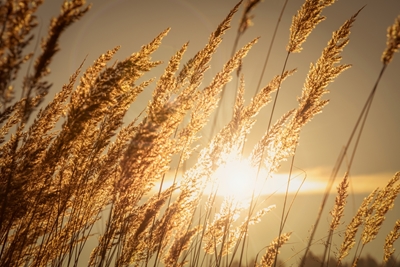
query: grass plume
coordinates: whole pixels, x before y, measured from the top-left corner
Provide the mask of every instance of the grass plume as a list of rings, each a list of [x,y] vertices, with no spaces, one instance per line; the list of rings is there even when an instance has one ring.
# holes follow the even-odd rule
[[[263,220],[268,220],[274,208],[283,203],[263,206],[275,193],[262,194],[263,186],[270,183],[284,161],[295,155],[302,129],[330,102],[325,97],[329,86],[350,64],[341,63],[342,52],[350,40],[350,31],[361,9],[347,20],[335,31],[318,59],[310,65],[296,107],[284,113],[271,124],[279,91],[298,69],[286,69],[289,54],[301,52],[304,43],[314,28],[324,19],[322,11],[336,1],[306,0],[292,20],[286,57],[281,73],[273,76],[267,84],[256,89],[253,98],[246,102],[246,76],[240,71],[248,67],[243,60],[260,39],[254,37],[238,48],[238,41],[250,27],[260,1],[252,0],[237,3],[211,34],[205,45],[188,60],[184,61],[190,47],[189,42],[183,43],[171,57],[159,77],[149,79],[145,76],[164,63],[153,59],[171,29],[166,28],[138,50],[125,58],[114,62],[119,46],[104,52],[85,69],[82,63],[52,99],[44,101],[52,85],[47,79],[63,33],[88,13],[91,7],[81,0],[63,1],[60,14],[51,20],[46,37],[41,41],[41,51],[37,57],[29,50],[38,22],[35,14],[43,1],[7,0],[0,4],[0,266],[235,266],[236,262],[242,267],[251,256],[248,247],[252,231]],[[385,188],[373,191],[362,203],[346,227],[335,262],[339,267],[357,244],[353,265],[361,258],[364,247],[375,240],[400,191],[400,174],[396,173]],[[349,193],[351,161],[338,189],[320,266],[331,265],[331,251],[336,235],[340,233]],[[278,234],[269,244],[260,260],[253,266],[277,266],[294,233],[284,230],[291,209],[284,205]],[[215,55],[240,8],[244,8],[231,55],[208,82],[205,77]],[[213,124],[211,136],[202,136],[203,131],[221,107],[221,98],[236,73],[238,82],[232,116],[219,131]],[[363,120],[363,125],[383,71],[392,60],[399,47],[399,16],[388,29],[387,46],[382,56],[383,69],[355,127]],[[244,153],[244,148],[263,108],[272,102],[274,92],[275,96],[269,122],[247,157]],[[227,175],[233,185],[238,165],[249,167],[244,175],[251,186],[249,196],[242,198],[231,191],[223,193],[227,186],[221,182]],[[125,123],[125,115],[141,94],[153,84],[154,88],[147,106],[131,121]],[[399,238],[399,223],[397,219],[383,246],[384,262],[389,262],[395,251],[393,243]],[[305,266],[315,241],[314,236],[326,202],[324,198],[314,227],[299,259],[298,266]],[[16,78],[21,78],[20,98],[15,97]],[[91,250],[88,262],[82,262],[87,249]],[[27,67],[26,75],[21,74],[22,67]],[[234,169],[233,173],[222,173],[227,169]]]

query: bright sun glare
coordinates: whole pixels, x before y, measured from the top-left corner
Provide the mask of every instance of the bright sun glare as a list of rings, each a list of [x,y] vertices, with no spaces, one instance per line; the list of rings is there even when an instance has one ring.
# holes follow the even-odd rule
[[[233,199],[239,202],[250,200],[253,193],[257,196],[259,195],[284,194],[287,192],[293,194],[298,192],[303,193],[308,193],[323,192],[326,185],[325,180],[321,179],[321,174],[317,173],[316,174],[310,173],[307,180],[303,180],[307,177],[304,173],[296,173],[291,175],[289,186],[287,188],[289,174],[285,173],[268,175],[265,169],[261,168],[257,179],[257,167],[252,166],[249,160],[245,158],[239,159],[233,155],[229,155],[224,164],[221,164],[211,177],[211,182],[206,186],[204,194],[212,194]],[[163,181],[162,189],[172,186],[172,178],[170,177]],[[159,192],[160,183],[156,183],[154,187],[154,192]]]
[[[250,197],[252,195],[256,178],[256,169],[246,160],[241,160],[235,159],[229,161],[218,168],[212,177],[215,179],[218,188],[217,195],[228,197],[232,197],[238,200],[243,200]]]
[[[248,159],[238,159],[232,157],[224,164],[217,169],[212,177],[214,184],[214,191],[217,187],[217,195],[234,199],[238,201],[249,200],[254,192],[255,196],[259,194],[263,195],[274,194],[285,194],[287,189],[287,193],[296,193],[299,189],[301,193],[322,192],[325,187],[325,182],[323,181],[313,179],[305,180],[305,177],[303,173],[297,174],[292,174],[288,185],[288,173],[268,175],[265,169],[261,168],[257,179],[257,167],[252,166]],[[209,193],[213,190],[209,187],[208,192]]]

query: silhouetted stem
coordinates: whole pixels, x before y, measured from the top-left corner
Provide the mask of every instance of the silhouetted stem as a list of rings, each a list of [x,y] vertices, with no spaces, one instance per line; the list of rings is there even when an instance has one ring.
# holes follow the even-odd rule
[[[359,140],[361,136],[364,125],[374,96],[381,78],[382,77],[387,65],[383,65],[383,66],[375,83],[373,88],[370,93],[358,118],[347,143],[343,150],[339,156],[335,166],[332,172],[326,189],[324,195],[323,199],[321,203],[315,224],[310,236],[304,255],[301,262],[300,267],[304,267],[306,257],[308,253],[314,236],[317,228],[330,192],[344,158],[357,129],[362,120],[362,123],[360,131],[357,137],[356,144],[353,150],[350,162],[347,168],[347,172],[349,172],[352,164]]]

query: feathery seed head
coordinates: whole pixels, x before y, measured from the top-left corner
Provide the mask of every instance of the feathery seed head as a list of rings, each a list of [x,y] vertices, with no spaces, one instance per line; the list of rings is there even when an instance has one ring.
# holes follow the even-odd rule
[[[238,27],[238,32],[241,34],[243,34],[247,29],[248,28],[253,25],[252,20],[255,17],[252,15],[250,15],[250,13],[256,6],[258,4],[264,0],[249,0],[247,1],[246,1],[243,14],[241,19],[239,29]]]
[[[325,19],[325,17],[321,15],[323,8],[332,4],[334,0],[325,1],[317,0],[306,0],[293,18],[292,23],[290,29],[290,35],[289,42],[287,46],[287,52],[292,53],[301,52],[302,48],[301,46],[306,40],[309,35],[312,31],[319,23]]]
[[[381,57],[382,62],[386,65],[390,63],[392,59],[395,52],[397,52],[400,48],[400,14],[395,20],[394,24],[387,29],[387,46]]]
[[[396,240],[400,237],[400,220],[397,220],[395,223],[393,230],[386,236],[384,247],[384,262],[388,262],[388,261],[393,253],[395,252],[395,248],[393,248],[393,245]]]
[[[339,226],[340,220],[343,216],[344,208],[347,202],[346,199],[348,195],[347,191],[348,185],[349,187],[348,178],[348,174],[347,171],[343,179],[339,185],[337,189],[337,195],[335,200],[335,204],[333,209],[330,213],[332,216],[332,221],[330,227],[333,230],[337,228]]]
[[[268,247],[259,264],[255,265],[258,267],[269,267],[273,266],[276,257],[279,253],[279,248],[283,245],[289,240],[291,233],[292,232],[287,232],[289,233],[284,233],[280,236],[276,238],[272,241]]]

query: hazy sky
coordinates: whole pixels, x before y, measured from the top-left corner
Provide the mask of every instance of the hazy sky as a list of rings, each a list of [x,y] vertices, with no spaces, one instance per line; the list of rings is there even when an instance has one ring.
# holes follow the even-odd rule
[[[283,83],[277,105],[276,119],[286,111],[296,106],[296,99],[300,94],[310,63],[316,61],[331,35],[332,31],[336,29],[362,6],[367,5],[357,19],[352,31],[349,44],[343,53],[343,63],[353,64],[352,68],[346,71],[328,87],[330,93],[325,96],[330,102],[321,113],[303,129],[296,157],[296,165],[303,169],[317,168],[321,172],[330,171],[340,151],[347,141],[358,116],[377,77],[381,66],[380,57],[385,47],[387,27],[393,23],[394,19],[400,12],[400,2],[396,0],[374,1],[355,0],[351,1],[339,1],[324,11],[327,19],[318,25],[306,41],[302,53],[292,55],[287,68],[298,68],[298,72]],[[152,58],[166,61],[185,42],[189,40],[190,44],[184,60],[194,55],[207,41],[210,34],[237,2],[233,0],[217,1],[172,0],[164,1],[92,0],[93,8],[80,22],[68,29],[63,36],[60,51],[52,64],[53,92],[58,91],[60,87],[76,69],[87,55],[85,68],[102,53],[118,45],[123,46],[114,59],[122,59],[130,54],[139,50],[140,46],[150,41],[166,27],[172,28],[159,50]],[[387,69],[379,86],[360,143],[351,172],[355,179],[362,175],[391,175],[400,169],[397,153],[400,149],[400,125],[398,117],[400,110],[398,102],[400,98],[399,79],[400,59],[398,53]],[[253,94],[260,76],[266,53],[283,1],[269,0],[261,3],[254,11],[254,25],[244,34],[239,45],[243,45],[258,36],[262,37],[245,59],[243,69],[245,77],[248,102]],[[285,11],[262,84],[267,84],[270,78],[280,73],[286,53],[285,48],[287,44],[291,19],[302,3],[302,0],[290,0]],[[206,75],[205,85],[229,58],[242,9],[234,19],[232,27],[214,56],[211,70]],[[272,105],[264,109],[254,130],[254,138],[250,138],[248,146],[249,151],[263,131]],[[46,2],[41,11],[43,24],[47,23],[48,17],[57,14],[61,0]],[[226,123],[231,113],[232,93],[228,86],[225,108],[217,120],[220,127]],[[132,109],[132,118],[146,103],[151,90],[147,90]],[[163,71],[161,66],[148,76],[157,76]],[[230,87],[235,86],[236,82],[232,80]],[[210,134],[207,130],[202,135]]]
[[[359,9],[366,5],[354,24],[348,45],[343,53],[343,62],[354,65],[328,87],[330,93],[324,96],[331,102],[303,129],[295,161],[295,167],[306,171],[308,181],[322,183],[326,181],[341,150],[345,144],[379,73],[381,66],[380,58],[386,45],[386,29],[400,13],[400,0],[394,0],[342,0],[327,8],[323,13],[327,18],[313,31],[304,45],[303,51],[290,57],[288,68],[298,68],[297,73],[284,82],[278,100],[275,119],[298,104],[296,99],[300,94],[310,63],[317,60],[334,30]],[[187,60],[205,45],[210,34],[238,1],[230,0],[94,0],[92,10],[80,21],[67,30],[61,40],[61,50],[56,56],[51,66],[52,73],[50,78],[54,83],[51,95],[58,91],[87,55],[84,69],[101,54],[118,45],[123,46],[114,59],[123,59],[150,41],[168,26],[172,29],[152,59],[166,61],[187,41],[191,41],[183,61]],[[352,190],[358,194],[353,205],[359,204],[361,198],[377,186],[383,186],[400,168],[399,154],[400,148],[400,54],[395,54],[394,59],[388,67],[378,88],[359,146],[351,172]],[[274,28],[283,4],[284,0],[265,0],[253,10],[254,25],[242,36],[239,47],[258,36],[262,37],[245,59],[243,69],[246,85],[246,101],[254,94]],[[286,53],[291,19],[304,1],[290,0],[284,13],[263,81],[263,86],[274,76],[280,73]],[[242,8],[234,19],[230,30],[213,58],[212,67],[206,75],[204,86],[219,71],[230,56]],[[266,128],[271,108],[271,103],[260,114],[246,151],[250,150]],[[235,78],[228,87],[228,94],[223,103],[223,110],[218,119],[218,126],[222,127],[230,118]],[[58,13],[61,0],[46,1],[40,10],[41,22],[46,26],[50,17]],[[148,89],[132,108],[127,119],[133,118],[147,103],[152,90]],[[395,217],[400,218],[400,201],[390,215],[391,221],[386,227],[393,227]],[[165,64],[155,69],[148,77],[160,76]],[[307,204],[299,200],[299,209],[307,209]],[[210,130],[206,129],[202,134],[207,137]],[[381,250],[382,242],[376,246]],[[368,252],[374,252],[371,245]]]

